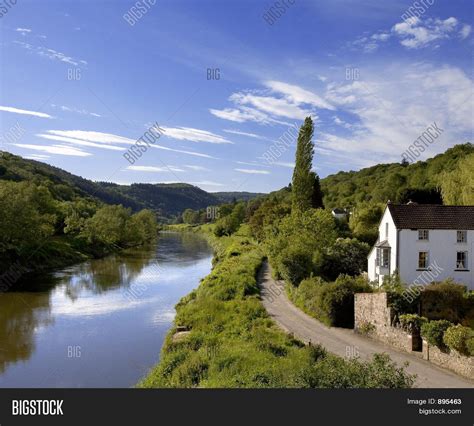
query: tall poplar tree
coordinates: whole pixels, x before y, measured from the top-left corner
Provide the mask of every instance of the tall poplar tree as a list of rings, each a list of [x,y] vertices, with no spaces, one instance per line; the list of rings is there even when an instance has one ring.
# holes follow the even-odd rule
[[[316,208],[323,207],[322,200],[322,196],[319,182],[319,178],[312,170],[312,162],[314,151],[314,146],[312,139],[314,128],[311,117],[307,117],[300,129],[298,136],[295,165],[292,182],[292,206],[294,211],[305,211],[312,207]]]

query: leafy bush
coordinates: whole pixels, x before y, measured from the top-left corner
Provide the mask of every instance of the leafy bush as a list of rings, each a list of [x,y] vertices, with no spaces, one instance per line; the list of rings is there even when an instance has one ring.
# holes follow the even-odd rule
[[[421,315],[431,320],[446,320],[457,323],[462,321],[466,310],[466,286],[457,284],[450,279],[440,282],[427,285],[421,295],[421,306],[422,310]]]
[[[348,238],[344,239],[339,237],[332,248],[331,246],[325,255],[324,253],[321,269],[321,275],[328,280],[334,280],[341,274],[345,274],[355,276],[366,270],[367,266],[367,256],[370,249],[369,245],[354,238],[352,239]]]
[[[353,328],[354,324],[354,294],[360,292],[370,292],[371,288],[363,278],[342,275],[337,278],[335,282],[329,283],[325,282],[318,278],[313,278],[305,280],[301,283],[297,290],[290,292],[290,296],[297,305],[302,308],[305,312],[330,326]]]
[[[399,318],[400,324],[403,329],[408,332],[414,334],[420,333],[422,325],[426,323],[427,319],[416,314],[402,314]]]
[[[358,333],[359,331],[360,333],[368,336],[374,332],[376,328],[375,325],[367,321],[364,321],[358,329]]]
[[[288,247],[281,252],[278,258],[279,260],[279,272],[284,280],[296,286],[304,279],[310,276],[313,267],[311,254],[307,253],[301,247]]]
[[[421,336],[430,344],[444,350],[446,349],[443,339],[444,334],[447,329],[453,325],[452,323],[446,320],[438,320],[434,321],[429,321],[422,324],[421,329]]]
[[[474,356],[474,338],[472,337],[470,337],[466,342],[466,344],[467,350],[470,356]]]
[[[451,349],[454,349],[460,353],[467,356],[474,355],[474,353],[470,352],[470,349],[472,349],[472,342],[468,347],[468,341],[474,339],[474,331],[470,328],[459,325],[455,325],[448,328],[445,332],[443,338],[443,343]]]
[[[283,277],[284,273],[288,276],[288,281],[298,285],[300,279],[309,276],[311,271],[318,269],[321,253],[331,247],[337,236],[334,220],[330,212],[322,209],[309,209],[308,211],[295,213],[285,217],[275,224],[270,224],[266,226],[265,248],[269,255],[269,260],[273,267],[277,277]]]
[[[20,253],[25,250],[40,244],[44,239],[53,235],[54,231],[54,225],[56,221],[56,207],[53,199],[48,189],[43,186],[39,186],[25,182],[16,182],[0,181],[0,210],[1,214],[0,227],[0,254],[9,251]]]

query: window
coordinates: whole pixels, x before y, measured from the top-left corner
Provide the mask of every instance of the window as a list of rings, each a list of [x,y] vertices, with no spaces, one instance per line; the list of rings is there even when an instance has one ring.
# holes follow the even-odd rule
[[[467,269],[468,267],[468,255],[467,251],[459,251],[461,252],[457,252],[456,267],[456,269]]]
[[[467,231],[459,231],[458,229],[457,234],[457,243],[466,243],[467,241]]]
[[[428,240],[429,238],[429,230],[418,230],[418,240]]]
[[[382,249],[381,266],[385,268],[387,268],[389,267],[390,251],[389,249]]]
[[[418,269],[427,269],[428,267],[428,252],[424,251],[420,252],[419,251],[418,264]]]
[[[387,222],[385,225],[385,239],[388,239],[389,225]]]
[[[390,266],[390,249],[388,248],[379,248],[378,250],[377,248],[376,259],[376,266],[379,266],[385,268],[389,268]]]

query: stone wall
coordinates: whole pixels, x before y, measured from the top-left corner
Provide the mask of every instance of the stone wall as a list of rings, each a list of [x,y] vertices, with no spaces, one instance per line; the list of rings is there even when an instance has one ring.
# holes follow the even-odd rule
[[[416,347],[416,343],[417,336],[412,336],[399,328],[392,327],[393,311],[388,305],[387,300],[387,293],[357,293],[355,296],[355,322],[354,327],[355,331],[404,351],[421,356],[425,359],[439,366],[450,370],[458,374],[474,380],[474,357],[467,357],[460,354],[453,350],[448,353],[445,353],[435,346],[431,346],[427,342],[423,340],[422,347],[422,352],[418,351],[413,352],[413,348]]]
[[[399,328],[393,327],[391,325],[393,317],[393,310],[387,304],[387,293],[357,293],[355,296],[355,322],[354,327],[355,331],[390,345],[398,349],[408,352],[412,352],[413,348],[413,343],[412,336]]]
[[[470,357],[464,356],[453,350],[450,350],[449,353],[442,352],[438,347],[430,345],[423,339],[423,358],[441,367],[451,370],[458,374],[474,380],[474,357]]]

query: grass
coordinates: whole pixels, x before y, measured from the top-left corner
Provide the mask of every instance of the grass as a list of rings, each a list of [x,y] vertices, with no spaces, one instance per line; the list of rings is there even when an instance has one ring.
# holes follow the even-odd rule
[[[269,387],[290,388],[324,387],[333,388],[364,387],[411,387],[414,378],[406,374],[403,368],[397,368],[385,355],[376,356],[372,362],[366,363],[356,360],[348,360],[329,354],[320,346],[307,346],[281,331],[268,316],[260,300],[257,282],[257,273],[262,263],[264,256],[259,246],[248,237],[245,229],[230,237],[217,238],[212,233],[212,224],[198,228],[209,240],[215,251],[214,267],[211,273],[201,281],[200,286],[182,299],[176,307],[177,313],[174,325],[168,334],[162,349],[160,361],[138,385],[143,388],[170,387],[237,388],[265,388]],[[182,339],[172,339],[179,325],[190,331]]]

